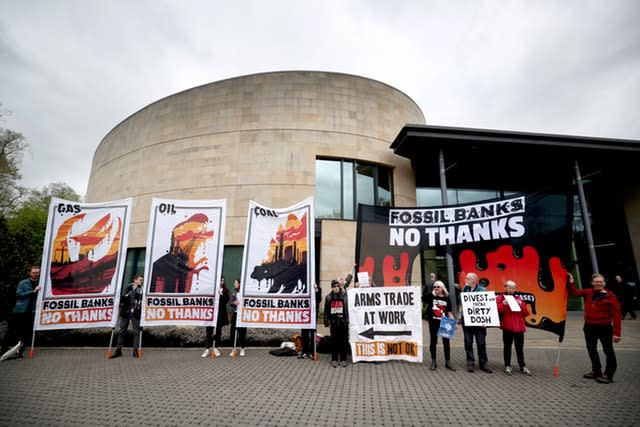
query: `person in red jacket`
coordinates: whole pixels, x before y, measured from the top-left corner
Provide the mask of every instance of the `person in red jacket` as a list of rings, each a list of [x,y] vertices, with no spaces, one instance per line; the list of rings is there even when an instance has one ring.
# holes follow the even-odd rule
[[[526,304],[520,296],[515,295],[516,289],[516,283],[510,279],[505,282],[505,293],[501,294],[496,297],[496,302],[500,318],[500,322],[503,336],[503,354],[505,367],[504,371],[506,375],[512,375],[511,360],[511,351],[512,345],[515,345],[516,355],[521,373],[530,376],[531,372],[526,366],[523,350],[524,344],[524,334],[526,330],[525,319],[530,313]]]
[[[611,383],[617,367],[617,362],[613,344],[621,341],[621,312],[619,303],[614,293],[605,289],[605,279],[603,275],[596,273],[591,276],[592,289],[576,289],[573,276],[569,273],[568,277],[569,285],[568,289],[571,296],[584,296],[584,313],[585,323],[583,329],[588,353],[592,366],[592,370],[583,376],[587,379],[595,379],[600,383]],[[597,347],[598,339],[601,343],[606,357],[606,366],[603,374]]]

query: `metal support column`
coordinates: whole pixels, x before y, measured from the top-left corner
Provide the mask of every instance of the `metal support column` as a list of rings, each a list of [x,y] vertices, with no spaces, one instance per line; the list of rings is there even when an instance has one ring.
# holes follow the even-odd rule
[[[450,244],[446,244],[446,251],[447,274],[448,282],[448,288],[452,305],[453,313],[457,313],[457,303],[455,295],[455,285],[454,287],[455,280],[453,266],[452,249]],[[448,199],[446,177],[446,171],[443,150],[441,147],[439,153],[439,171],[442,206],[448,206]]]
[[[597,258],[590,223],[587,204],[584,192],[582,179],[578,161],[575,160],[574,164],[576,184],[578,192],[579,199],[588,246],[590,259],[592,268],[592,273],[599,273]]]

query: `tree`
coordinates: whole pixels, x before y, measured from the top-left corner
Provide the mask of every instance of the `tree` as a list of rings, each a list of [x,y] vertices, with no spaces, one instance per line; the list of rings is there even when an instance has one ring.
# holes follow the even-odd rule
[[[71,187],[63,183],[53,183],[38,190],[29,190],[26,197],[7,217],[0,215],[0,269],[3,273],[0,277],[0,318],[7,317],[15,301],[15,288],[18,282],[26,277],[26,273],[32,265],[40,265],[49,207],[51,197],[56,197],[78,202],[82,199]]]
[[[21,177],[19,169],[22,156],[28,145],[23,135],[10,129],[0,128],[0,187],[2,190],[0,193],[0,214],[4,214],[12,209],[25,192],[25,189],[17,184]],[[2,119],[3,114],[0,109],[0,119]]]

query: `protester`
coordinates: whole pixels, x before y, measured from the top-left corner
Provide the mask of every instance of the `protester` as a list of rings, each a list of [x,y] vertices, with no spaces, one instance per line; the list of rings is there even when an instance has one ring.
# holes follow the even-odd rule
[[[348,313],[347,296],[346,292],[341,289],[340,282],[334,279],[331,283],[331,291],[327,296],[325,300],[324,311],[324,321],[325,327],[330,327],[332,362],[332,366],[337,368],[339,361],[342,367],[347,367],[348,337]]]
[[[499,315],[503,338],[503,354],[505,367],[504,371],[506,375],[512,375],[511,360],[511,351],[512,345],[514,345],[517,359],[521,373],[530,376],[531,372],[526,366],[523,350],[524,344],[524,333],[526,332],[525,317],[530,315],[527,305],[519,295],[515,295],[516,289],[516,283],[510,279],[505,282],[505,293],[501,294],[496,297],[496,302]],[[512,297],[519,308],[515,311],[509,303],[508,297]]]
[[[205,349],[200,357],[204,358],[210,355],[212,346],[213,344],[213,352],[215,356],[220,356],[220,352],[218,348],[221,344],[221,333],[223,327],[229,324],[227,308],[230,298],[229,291],[226,286],[224,276],[222,276],[220,280],[220,286],[218,290],[218,314],[215,329],[215,337],[213,337],[214,327],[207,326],[205,332]]]
[[[479,369],[487,373],[492,373],[492,370],[487,366],[488,360],[486,349],[486,328],[482,326],[468,326],[464,325],[464,319],[460,310],[459,315],[459,319],[462,323],[464,336],[464,344],[466,355],[467,372],[473,372],[475,363],[473,348],[473,342],[475,338],[479,361]],[[478,283],[478,276],[474,273],[468,273],[465,277],[465,285],[461,292],[484,292],[486,289]]]
[[[357,265],[354,265],[351,271],[346,276],[340,276],[336,279],[339,283],[340,287],[342,291],[346,291],[353,279],[356,266]]]
[[[31,266],[29,273],[29,277],[19,282],[16,289],[16,300],[2,344],[0,362],[10,358],[21,359],[23,358],[24,343],[29,342],[31,337],[35,314],[35,305],[37,294],[40,289],[38,284],[40,275],[40,267],[36,266]]]
[[[624,280],[621,275],[615,275],[615,281],[617,284],[617,296],[619,300],[621,308],[621,319],[624,320],[628,312],[632,320],[636,320],[635,306],[637,299],[637,290],[635,284]]]
[[[247,331],[247,327],[236,328],[238,309],[240,302],[238,295],[240,292],[240,279],[238,278],[234,280],[234,288],[231,297],[231,304],[233,312],[231,321],[230,332],[230,339],[233,344],[233,349],[230,356],[234,356],[237,346],[241,347],[240,348],[239,356],[244,357],[245,355],[245,347]],[[237,333],[237,341],[236,338],[236,331]]]
[[[442,318],[447,317],[454,319],[451,302],[448,295],[449,295],[442,281],[435,281],[432,286],[433,290],[426,297],[425,301],[427,317],[429,323],[430,341],[430,353],[432,360],[430,369],[434,371],[437,367],[436,356],[436,351],[438,336],[438,332]],[[450,339],[442,337],[445,359],[445,367],[450,370],[455,371],[455,368],[451,365],[450,356]]]
[[[120,298],[119,313],[119,326],[117,342],[117,348],[111,358],[122,357],[122,349],[124,338],[130,322],[132,323],[133,343],[133,357],[138,359],[139,355],[138,349],[139,347],[141,310],[143,275],[135,275],[132,283],[128,285],[123,296]]]
[[[573,276],[569,273],[568,278],[569,285],[568,290],[571,295],[584,297],[584,317],[585,321],[583,329],[588,353],[592,366],[591,371],[585,374],[583,378],[594,379],[600,383],[611,383],[617,367],[617,362],[613,344],[621,341],[621,320],[620,307],[617,299],[613,292],[605,289],[605,279],[603,275],[596,273],[591,276],[591,289],[576,289]],[[603,373],[597,347],[598,340],[600,341],[606,358],[606,366]]]

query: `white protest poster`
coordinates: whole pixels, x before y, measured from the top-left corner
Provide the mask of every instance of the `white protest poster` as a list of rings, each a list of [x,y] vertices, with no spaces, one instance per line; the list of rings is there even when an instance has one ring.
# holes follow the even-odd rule
[[[464,321],[464,326],[491,326],[500,327],[499,313],[497,309],[495,292],[489,291],[487,292],[463,292],[460,294]]]
[[[116,312],[124,270],[129,226],[131,214],[131,198],[101,203],[82,203],[52,198],[49,208],[41,268],[40,285],[42,289],[37,298],[35,330],[71,329],[93,327],[114,327],[117,320]]]
[[[314,267],[314,225],[313,198],[308,198],[292,206],[280,209],[263,206],[251,201],[249,207],[241,276],[243,284],[239,298],[237,326],[259,328],[291,328],[314,329],[316,320],[315,314]]]
[[[178,200],[152,198],[145,264],[144,289],[142,306],[141,325],[146,326],[175,325],[214,325],[217,314],[217,290],[222,271],[226,209],[226,200]]]
[[[349,328],[349,338],[354,362],[367,361],[402,360],[419,363],[423,361],[423,345],[421,307],[421,295],[419,287],[374,287],[370,288],[353,288],[348,290]]]
[[[363,288],[367,287],[371,287],[370,286],[369,276],[367,272],[358,272],[357,275],[359,286]]]
[[[506,295],[505,293],[504,297],[505,301],[507,301],[508,304],[512,312],[518,312],[522,311],[520,306],[516,300],[513,295]]]

